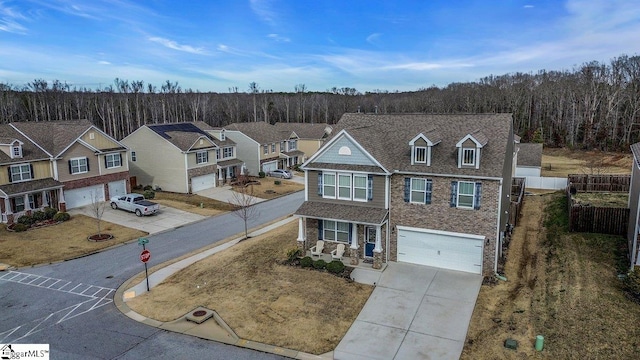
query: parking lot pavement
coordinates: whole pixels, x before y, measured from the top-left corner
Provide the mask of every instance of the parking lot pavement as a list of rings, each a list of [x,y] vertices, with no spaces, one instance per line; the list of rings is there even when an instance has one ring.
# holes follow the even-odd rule
[[[204,216],[184,211],[163,205],[160,205],[160,211],[156,214],[148,216],[139,217],[132,213],[122,210],[113,210],[107,202],[102,220],[124,226],[144,231],[153,234],[178,227],[204,219]],[[70,215],[80,214],[96,218],[91,209],[92,204],[84,207],[69,210]]]

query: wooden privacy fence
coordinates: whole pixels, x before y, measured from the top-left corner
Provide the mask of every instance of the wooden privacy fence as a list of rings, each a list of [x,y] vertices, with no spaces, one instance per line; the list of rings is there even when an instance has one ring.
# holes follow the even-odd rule
[[[612,174],[598,175],[570,174],[568,177],[569,184],[580,192],[628,192],[630,188],[631,175],[616,175]]]
[[[572,232],[585,232],[618,235],[626,236],[630,212],[630,208],[604,207],[584,206],[576,203],[572,196],[570,186],[565,190],[568,202],[569,224],[569,230]]]

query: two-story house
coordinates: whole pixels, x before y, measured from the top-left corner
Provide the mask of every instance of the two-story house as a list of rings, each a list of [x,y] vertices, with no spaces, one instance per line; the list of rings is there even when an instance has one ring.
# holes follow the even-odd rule
[[[193,193],[215,187],[230,180],[240,174],[242,161],[236,158],[236,143],[221,134],[216,137],[207,131],[214,129],[202,121],[185,123],[151,124],[144,125],[120,141],[131,149],[130,158],[131,175],[136,177],[136,184],[149,185],[167,191],[182,193]]]
[[[288,168],[302,163],[304,153],[298,149],[298,138],[293,131],[287,130],[282,130],[266,122],[252,122],[250,123],[236,123],[230,124],[224,127],[226,136],[238,144],[238,158],[245,162],[246,167],[250,174],[256,175],[261,171],[268,172],[277,169]]]
[[[104,201],[110,196],[126,193],[128,189],[128,179],[127,148],[86,120],[73,121],[19,122],[2,125],[0,131],[1,143],[0,166],[6,168],[6,171],[0,170],[7,177],[0,176],[0,197],[4,198],[2,209],[2,221],[10,223],[23,214],[35,209],[51,206],[61,211],[90,204],[94,201]]]
[[[319,240],[325,241],[325,252],[329,252],[341,243],[347,246],[352,264],[362,260],[372,260],[374,268],[381,268],[384,262],[393,261],[413,263],[487,275],[496,271],[498,254],[507,225],[514,145],[511,114],[441,115],[415,114],[393,115],[359,114],[344,114],[336,126],[336,134],[301,167],[305,172],[305,203],[295,212],[299,219],[298,245],[305,252]]]
[[[334,128],[330,125],[325,123],[296,123],[278,122],[273,125],[282,133],[297,140],[296,146],[296,150],[302,152],[303,159],[302,157],[300,164],[317,152],[331,134]],[[282,168],[294,165],[283,163]]]

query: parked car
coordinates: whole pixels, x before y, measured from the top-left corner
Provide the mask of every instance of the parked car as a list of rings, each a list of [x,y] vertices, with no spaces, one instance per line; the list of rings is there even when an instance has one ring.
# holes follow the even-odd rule
[[[111,207],[114,209],[120,209],[135,213],[139,217],[146,215],[156,214],[159,210],[159,204],[146,200],[143,195],[137,194],[124,194],[126,195],[115,196],[111,198]]]
[[[292,177],[292,175],[290,171],[282,169],[275,169],[277,170],[270,171],[267,175],[272,177],[276,177],[284,179],[291,179]]]

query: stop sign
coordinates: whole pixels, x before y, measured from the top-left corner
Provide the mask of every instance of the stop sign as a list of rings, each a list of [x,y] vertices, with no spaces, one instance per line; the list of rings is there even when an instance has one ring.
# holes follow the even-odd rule
[[[148,262],[151,256],[151,255],[149,250],[143,250],[140,255],[140,260],[144,263]]]

